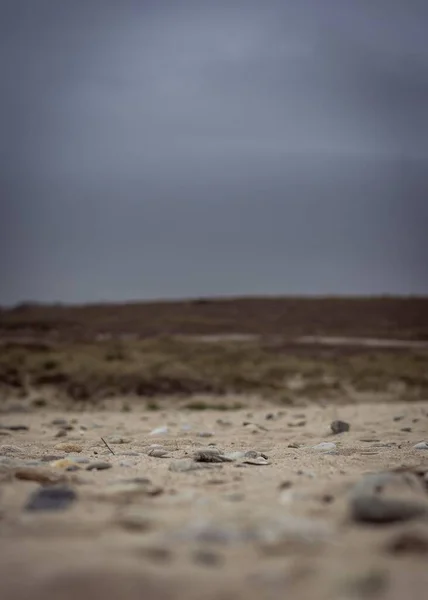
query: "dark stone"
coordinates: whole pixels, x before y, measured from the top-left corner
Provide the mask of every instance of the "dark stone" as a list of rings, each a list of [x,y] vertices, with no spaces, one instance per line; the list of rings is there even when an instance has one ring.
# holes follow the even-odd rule
[[[76,492],[70,487],[62,485],[55,485],[43,487],[35,491],[30,497],[25,507],[25,510],[30,511],[42,511],[63,510],[69,507],[77,498]]]
[[[344,432],[348,432],[350,429],[350,424],[344,421],[338,420],[336,420],[332,422],[330,426],[333,434],[339,434]]]
[[[96,462],[89,464],[86,468],[87,471],[98,470],[104,470],[112,468],[112,464],[107,462]]]

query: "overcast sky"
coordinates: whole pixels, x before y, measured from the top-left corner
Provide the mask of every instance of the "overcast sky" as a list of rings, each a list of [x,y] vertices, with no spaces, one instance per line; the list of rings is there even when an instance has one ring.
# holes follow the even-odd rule
[[[0,304],[30,300],[76,302],[215,295],[270,294],[428,293],[428,1],[419,0],[0,0],[0,203]]]

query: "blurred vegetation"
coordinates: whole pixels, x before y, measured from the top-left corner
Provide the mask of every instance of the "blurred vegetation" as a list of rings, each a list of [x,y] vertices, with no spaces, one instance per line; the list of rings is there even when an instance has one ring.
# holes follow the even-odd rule
[[[293,403],[303,398],[311,400],[349,401],[349,390],[364,392],[402,392],[413,399],[426,398],[428,391],[428,350],[378,349],[303,346],[284,341],[280,342],[262,338],[246,342],[222,341],[211,342],[165,337],[139,340],[61,341],[4,341],[0,347],[0,390],[4,394],[24,394],[27,389],[52,390],[59,396],[76,401],[95,403],[103,399],[118,396],[145,397],[149,409],[158,410],[157,397],[187,397],[187,407],[201,410],[207,406],[198,399],[193,400],[188,397],[197,395],[256,394],[284,404]]]

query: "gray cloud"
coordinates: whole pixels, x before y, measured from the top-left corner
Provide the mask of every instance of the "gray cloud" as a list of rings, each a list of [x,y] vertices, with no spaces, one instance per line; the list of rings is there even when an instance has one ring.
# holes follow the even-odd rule
[[[425,2],[325,0],[206,2],[76,0],[72,3],[50,1],[10,0],[1,3],[0,23],[1,99],[0,175],[2,184],[0,250],[4,259],[0,265],[0,303],[32,299],[77,301],[146,297],[249,293],[428,293],[425,263],[428,255],[423,226],[428,185],[428,48],[425,41],[428,7]]]

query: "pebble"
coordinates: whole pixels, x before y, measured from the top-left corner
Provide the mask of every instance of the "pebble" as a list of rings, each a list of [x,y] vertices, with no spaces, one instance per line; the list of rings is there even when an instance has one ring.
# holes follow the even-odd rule
[[[206,432],[202,431],[204,432],[198,432],[196,435],[201,438],[208,438],[213,437],[214,434],[210,432]]]
[[[170,455],[166,449],[161,447],[153,447],[155,448],[150,448],[147,453],[149,456],[157,458],[166,458],[170,457]]]
[[[261,456],[254,458],[248,458],[244,459],[243,463],[245,464],[254,465],[268,465],[271,463],[270,462]]]
[[[48,465],[53,468],[62,469],[66,469],[73,466],[77,466],[74,461],[71,460],[67,458],[63,459],[55,460]]]
[[[67,486],[50,486],[48,487],[43,487],[32,493],[25,507],[25,510],[30,511],[40,511],[63,510],[67,508],[77,500],[77,494],[73,489]]]
[[[163,435],[168,434],[169,430],[167,426],[161,426],[152,430],[149,435]]]
[[[86,468],[87,472],[88,471],[98,470],[96,471],[106,470],[112,468],[112,464],[107,462],[103,462],[101,461],[99,462],[94,462],[89,464]]]
[[[55,418],[49,423],[53,426],[57,426],[64,427],[69,425],[68,421],[66,419],[62,418]]]
[[[412,428],[410,427],[404,427],[400,429],[400,431],[405,432],[412,432]]]
[[[20,424],[16,425],[0,425],[0,429],[4,429],[10,431],[28,431],[29,429],[29,427],[25,425],[21,425]]]
[[[228,462],[232,462],[232,459],[228,458],[222,451],[217,448],[213,447],[207,448],[202,448],[195,451],[193,457],[196,462],[219,463]]]
[[[108,443],[116,445],[125,444],[129,443],[132,441],[126,438],[123,438],[119,436],[112,436],[114,437],[108,438]]]
[[[342,433],[347,432],[350,430],[350,424],[344,421],[340,420],[336,420],[331,423],[330,427],[333,434],[338,434]]]
[[[312,446],[312,450],[319,452],[330,454],[333,454],[337,452],[337,447],[335,443],[331,442],[322,442],[314,446]]]
[[[378,523],[391,523],[405,521],[424,516],[428,516],[428,503],[425,498],[425,489],[417,476],[409,472],[394,473],[390,472],[366,475],[354,488],[351,494],[349,507],[351,517],[355,522]]]
[[[65,429],[61,429],[55,434],[55,438],[59,438],[66,437],[68,434],[66,430]]]
[[[136,506],[130,508],[124,512],[118,514],[116,519],[116,523],[123,528],[129,531],[134,531],[138,532],[147,531],[152,528],[152,520],[148,516],[146,510],[140,507]]]
[[[386,542],[385,549],[388,553],[403,555],[404,554],[428,555],[428,535],[427,531],[409,530],[407,531],[402,531],[396,534]]]
[[[192,555],[193,561],[198,564],[211,567],[216,567],[222,565],[224,561],[224,557],[218,553],[210,550],[200,549],[193,552]]]
[[[97,495],[100,500],[129,502],[143,496],[157,496],[163,493],[163,488],[149,483],[116,482],[111,485],[101,490]]]
[[[71,453],[74,452],[78,453],[82,452],[83,449],[81,445],[73,443],[68,442],[64,442],[56,445],[54,447],[55,450],[62,451],[67,453]]]
[[[412,447],[415,449],[418,450],[428,450],[428,442],[425,441],[423,442],[418,443]]]
[[[16,479],[28,481],[34,481],[44,485],[47,484],[53,484],[58,483],[65,480],[66,478],[63,474],[56,472],[44,467],[20,467],[15,470],[15,475]]]

